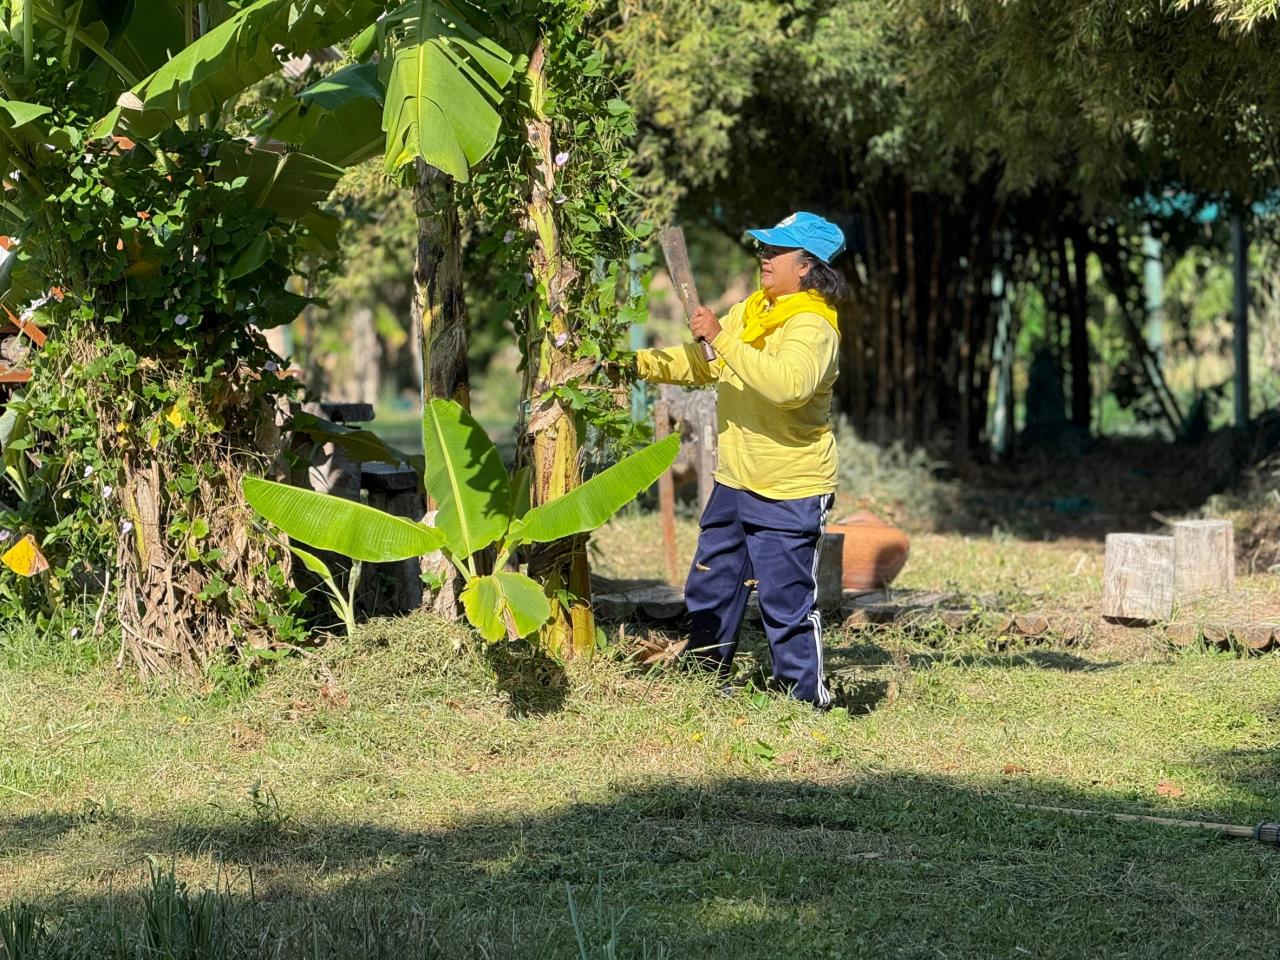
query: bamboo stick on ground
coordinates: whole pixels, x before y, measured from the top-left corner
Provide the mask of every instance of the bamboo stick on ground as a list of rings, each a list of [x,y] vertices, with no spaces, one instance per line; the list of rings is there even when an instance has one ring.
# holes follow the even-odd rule
[[[1064,814],[1079,817],[1110,818],[1123,822],[1146,823],[1215,832],[1227,836],[1255,840],[1280,847],[1280,823],[1272,822],[1251,826],[1169,818],[1152,816],[1031,804],[1013,803],[1013,807],[1023,810]]]

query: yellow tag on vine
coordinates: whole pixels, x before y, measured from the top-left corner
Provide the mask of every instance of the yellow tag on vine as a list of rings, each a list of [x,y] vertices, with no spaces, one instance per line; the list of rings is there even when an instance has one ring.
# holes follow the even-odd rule
[[[176,429],[180,429],[186,424],[186,420],[182,412],[176,404],[170,408],[166,416],[166,420]]]
[[[29,534],[24,537],[0,558],[3,563],[20,576],[25,577],[32,577],[49,569],[49,564],[41,552],[33,536]]]

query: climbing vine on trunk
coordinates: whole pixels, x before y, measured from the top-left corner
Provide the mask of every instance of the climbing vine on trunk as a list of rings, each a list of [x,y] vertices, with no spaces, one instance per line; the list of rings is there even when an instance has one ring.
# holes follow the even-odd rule
[[[602,50],[585,38],[589,4],[547,4],[535,21],[543,25],[528,60],[523,94],[493,164],[475,177],[474,204],[489,233],[479,250],[495,259],[509,281],[505,293],[511,305],[514,329],[521,345],[524,389],[517,441],[519,462],[530,468],[532,503],[548,503],[578,486],[592,463],[643,438],[647,430],[631,420],[628,389],[611,381],[609,371],[620,350],[625,350],[630,325],[645,318],[642,288],[631,274],[646,270],[651,261],[643,249],[651,227],[642,221],[630,181],[630,144],[635,121],[618,88]],[[529,569],[555,603],[555,613],[542,633],[543,645],[564,655],[585,654],[596,647],[596,628],[590,610],[590,577],[585,538],[576,538],[533,548],[528,557]]]

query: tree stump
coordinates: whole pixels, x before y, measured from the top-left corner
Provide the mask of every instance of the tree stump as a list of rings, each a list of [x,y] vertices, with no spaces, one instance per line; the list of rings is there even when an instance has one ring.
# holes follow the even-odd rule
[[[1107,534],[1105,545],[1102,613],[1103,617],[1150,621],[1167,620],[1172,612],[1174,596],[1174,537],[1161,535],[1121,534]]]
[[[1174,591],[1177,602],[1183,603],[1234,590],[1235,568],[1233,526],[1229,520],[1187,520],[1173,523],[1174,557]]]

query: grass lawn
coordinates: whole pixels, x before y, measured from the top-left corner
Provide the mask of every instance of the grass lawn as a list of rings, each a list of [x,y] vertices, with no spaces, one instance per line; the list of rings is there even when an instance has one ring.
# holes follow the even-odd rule
[[[851,707],[827,714],[762,694],[720,699],[703,680],[668,671],[646,672],[617,655],[563,669],[529,652],[476,649],[464,631],[415,618],[370,624],[359,636],[286,661],[250,688],[229,673],[208,690],[146,688],[114,671],[94,648],[12,632],[0,644],[0,902],[34,904],[0,913],[10,956],[132,957],[140,939],[158,956],[358,958],[443,957],[1275,957],[1280,949],[1280,850],[1191,831],[1030,811],[1016,804],[1040,804],[1252,823],[1280,819],[1280,654],[1244,659],[1223,653],[1172,652],[1148,638],[1094,637],[1070,648],[1006,647],[978,634],[931,641],[890,633],[828,632],[828,660]],[[1047,544],[921,535],[902,584],[999,593],[1039,589],[1060,604],[1087,603],[1102,569],[1097,543]],[[618,520],[599,536],[606,574],[661,575],[656,523],[640,514]],[[743,671],[765,655],[760,637],[747,633]],[[1271,577],[1242,584],[1265,597]],[[13,947],[30,927],[32,952]],[[186,891],[166,887],[170,870]]]

